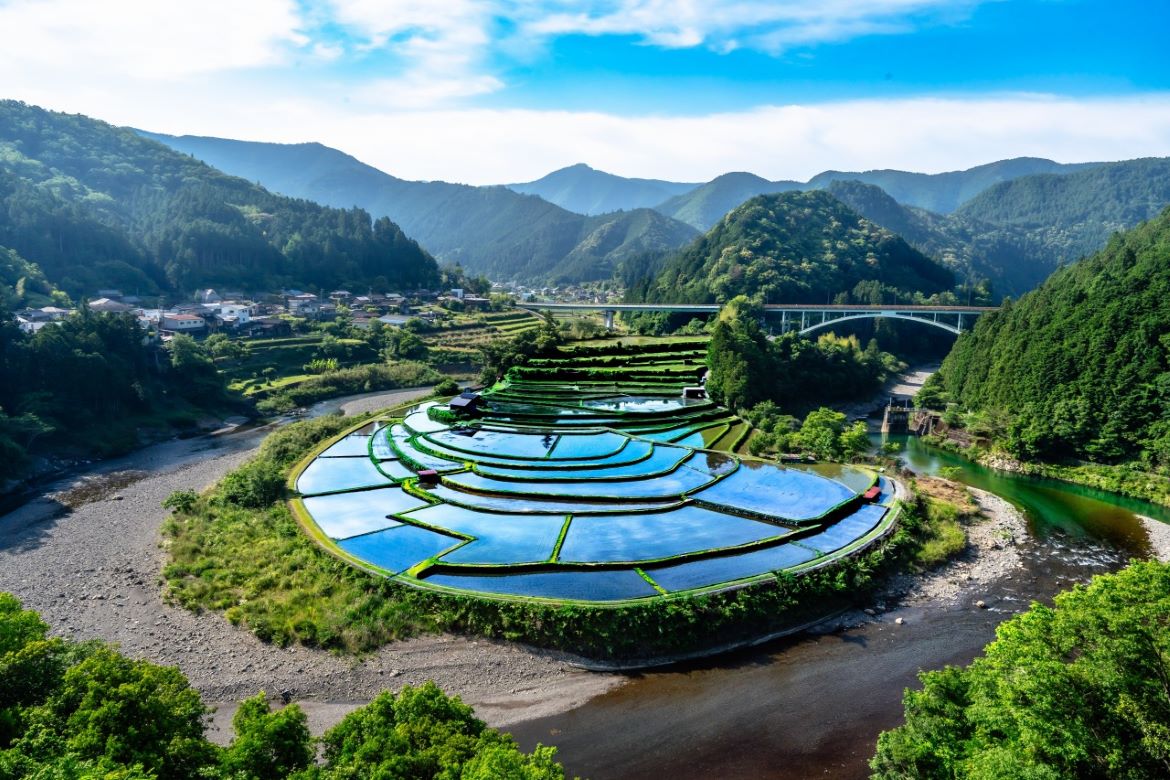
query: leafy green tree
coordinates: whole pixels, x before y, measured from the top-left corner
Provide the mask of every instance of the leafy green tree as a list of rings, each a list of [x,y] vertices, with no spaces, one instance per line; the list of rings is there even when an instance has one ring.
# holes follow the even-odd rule
[[[845,430],[846,415],[842,413],[823,407],[810,413],[805,419],[801,427],[798,440],[803,449],[813,454],[818,458],[831,460],[840,458],[842,454],[841,437]]]
[[[234,739],[221,757],[221,765],[228,777],[252,780],[281,780],[308,766],[314,757],[314,751],[305,713],[297,704],[291,704],[273,713],[264,693],[263,692],[243,701],[233,718]]]
[[[969,667],[922,673],[923,689],[905,693],[906,724],[881,735],[871,769],[878,780],[909,778],[1131,778],[1135,780],[1170,776],[1170,565],[1143,561],[1057,596],[1053,608],[1038,604],[997,628],[997,637]]]
[[[106,647],[97,647],[79,663],[65,671],[59,688],[33,717],[33,731],[50,732],[60,736],[65,750],[82,758],[96,761],[105,760],[124,766],[140,765],[147,770],[169,778],[198,778],[202,768],[214,762],[217,751],[203,738],[204,718],[209,712],[177,667],[160,667],[144,661],[131,660]]]

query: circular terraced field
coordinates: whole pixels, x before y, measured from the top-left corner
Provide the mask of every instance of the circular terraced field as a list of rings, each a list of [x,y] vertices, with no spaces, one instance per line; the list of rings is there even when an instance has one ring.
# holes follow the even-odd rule
[[[734,449],[747,432],[743,423],[712,403],[651,394],[615,393],[613,387],[524,382],[488,394],[480,417],[456,425],[434,419],[431,404],[421,405],[402,418],[369,423],[327,443],[293,474],[294,505],[302,523],[322,545],[354,564],[414,586],[493,597],[611,604],[729,588],[811,568],[856,552],[884,534],[893,521],[886,478],[863,470],[837,467],[831,477],[736,456],[710,448]],[[877,500],[865,501],[861,494],[875,484],[883,491]]]

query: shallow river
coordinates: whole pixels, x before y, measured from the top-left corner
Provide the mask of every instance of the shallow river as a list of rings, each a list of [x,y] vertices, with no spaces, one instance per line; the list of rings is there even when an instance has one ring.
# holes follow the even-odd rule
[[[902,689],[915,684],[918,670],[970,662],[994,636],[994,626],[1035,600],[1048,601],[1057,592],[1096,573],[1116,569],[1131,557],[1147,557],[1150,546],[1137,514],[1170,522],[1170,510],[1062,483],[993,472],[911,439],[905,443],[904,459],[919,473],[935,473],[947,465],[959,468],[958,479],[1002,496],[1024,511],[1031,533],[1021,544],[1026,564],[1022,574],[995,583],[979,594],[991,607],[982,611],[967,605],[900,610],[906,625],[896,626],[890,618],[837,634],[795,637],[709,661],[631,676],[629,683],[568,713],[515,725],[510,729],[526,750],[538,742],[556,745],[569,773],[594,779],[662,777],[678,780],[693,778],[864,778],[878,732],[900,723]]]

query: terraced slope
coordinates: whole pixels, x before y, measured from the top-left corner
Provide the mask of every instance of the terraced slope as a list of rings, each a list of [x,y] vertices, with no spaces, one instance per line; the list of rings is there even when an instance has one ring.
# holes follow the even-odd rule
[[[773,579],[778,572],[801,572],[854,553],[883,535],[894,521],[888,502],[869,503],[860,494],[876,483],[888,497],[890,487],[876,475],[856,468],[839,480],[733,455],[750,430],[744,422],[707,400],[681,398],[681,386],[695,383],[704,369],[693,345],[682,342],[616,360],[603,349],[533,361],[485,394],[483,409],[475,419],[454,419],[444,404],[424,403],[401,418],[373,422],[327,443],[291,477],[298,517],[321,544],[353,564],[413,586],[491,598],[615,604],[726,589]]]

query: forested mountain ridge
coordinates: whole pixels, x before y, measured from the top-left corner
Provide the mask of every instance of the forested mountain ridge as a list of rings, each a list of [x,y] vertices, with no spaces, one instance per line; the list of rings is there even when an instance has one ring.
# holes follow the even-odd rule
[[[597,215],[620,210],[654,207],[663,201],[691,190],[700,185],[696,183],[684,183],[650,179],[628,178],[593,169],[583,162],[550,173],[535,181],[505,185],[510,189],[519,193],[536,195],[567,210],[587,215]]]
[[[927,174],[893,170],[876,170],[860,172],[824,171],[805,183],[793,181],[771,181],[749,173],[729,173],[661,203],[656,209],[704,231],[733,209],[753,196],[798,190],[826,189],[838,181],[856,181],[880,187],[901,204],[945,214],[955,210],[964,202],[996,184],[1039,173],[1063,175],[1095,167],[1100,163],[1062,164],[1040,158],[1017,158],[990,163],[961,171]]]
[[[1170,158],[1148,158],[1103,164],[1064,176],[1040,175],[1025,177],[991,187],[958,209],[954,216],[960,219],[993,224],[1019,231],[1031,242],[1045,246],[1058,264],[1072,262],[1101,249],[1114,232],[1131,228],[1158,215],[1170,202]]]
[[[757,296],[767,303],[805,303],[827,301],[853,296],[866,300],[892,293],[907,297],[914,293],[929,295],[950,289],[954,283],[953,273],[908,245],[903,239],[867,220],[824,191],[759,195],[733,211],[703,236],[665,261],[656,277],[631,286],[626,296],[633,301],[724,302],[738,295]]]
[[[1060,264],[1062,256],[1037,237],[1015,227],[990,224],[954,214],[942,215],[922,209],[902,205],[877,186],[855,181],[833,181],[828,188],[828,192],[869,220],[899,235],[915,248],[938,260],[976,287],[988,282],[993,299],[998,300],[1005,296],[1017,297],[1037,286]]]
[[[980,319],[972,333],[962,336],[924,391],[923,400],[938,405],[950,400],[982,419],[991,438],[1019,458],[1047,460],[1082,458],[1103,462],[1140,458],[1152,465],[1170,466],[1170,297],[1170,212],[1168,208],[1161,215],[1129,232],[1115,236],[1100,253],[1056,272],[1038,289]]]
[[[698,234],[696,230],[645,209],[589,217],[566,210],[535,195],[524,195],[502,186],[480,187],[442,182],[408,181],[394,177],[337,150],[318,144],[285,145],[211,138],[142,133],[227,172],[256,182],[289,196],[307,198],[336,207],[360,206],[376,215],[389,217],[443,261],[460,263],[468,271],[535,282],[539,280],[577,281],[610,277],[616,264],[633,253],[677,249]]]
[[[361,209],[340,210],[275,195],[242,179],[237,179],[131,132],[85,116],[56,113],[10,100],[0,102],[0,243],[40,266],[47,278],[73,294],[90,294],[99,287],[115,287],[149,294],[161,290],[188,291],[208,285],[260,289],[284,285],[331,288],[342,285],[416,288],[436,283],[439,271],[433,259],[388,219],[373,220]]]

